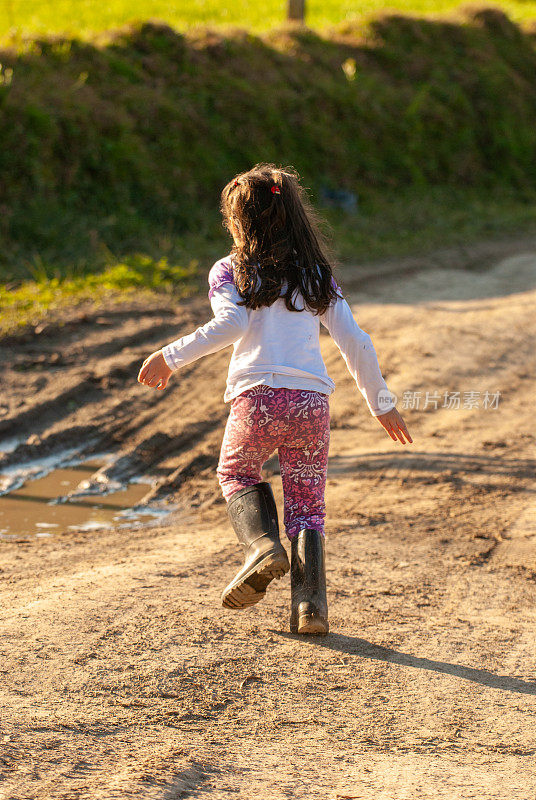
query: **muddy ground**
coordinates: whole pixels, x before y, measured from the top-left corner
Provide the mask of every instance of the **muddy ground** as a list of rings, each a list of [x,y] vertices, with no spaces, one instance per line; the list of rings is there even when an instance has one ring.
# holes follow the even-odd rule
[[[338,274],[359,324],[372,334],[385,376],[412,433],[414,445],[395,444],[369,414],[331,338],[322,335],[323,356],[337,387],[331,398],[332,431],[327,499],[327,559],[331,633],[326,637],[299,637],[288,633],[289,576],[271,586],[263,603],[240,613],[221,608],[219,594],[241,562],[214,473],[228,410],[222,399],[230,349],[208,357],[175,375],[165,393],[137,385],[136,372],[146,354],[207,320],[211,310],[205,296],[174,304],[78,311],[69,324],[51,323],[1,343],[0,439],[18,435],[25,441],[0,460],[0,468],[73,445],[90,453],[105,449],[119,452],[112,480],[147,472],[159,476],[145,501],[173,499],[179,507],[162,525],[1,541],[1,664],[0,797],[4,800],[108,800],[112,798],[313,798],[395,800],[422,798],[534,799],[536,788],[536,669],[535,624],[536,536],[534,393],[536,358],[536,241],[518,240],[441,252],[425,258],[347,268]],[[264,467],[281,509],[281,486],[276,455]],[[462,392],[462,408],[443,407],[444,392]],[[421,391],[420,408],[404,409],[404,393]],[[498,408],[483,408],[484,392],[500,392]],[[464,392],[480,392],[476,407],[464,407]],[[422,408],[426,391],[439,394],[440,401]]]

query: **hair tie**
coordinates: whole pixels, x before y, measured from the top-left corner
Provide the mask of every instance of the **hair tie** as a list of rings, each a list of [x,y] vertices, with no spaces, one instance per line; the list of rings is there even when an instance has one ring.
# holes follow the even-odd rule
[[[279,186],[275,185],[274,184],[271,188],[271,192],[274,194],[281,194]]]
[[[238,180],[235,179],[233,183],[233,187],[239,186],[237,185],[239,184]]]

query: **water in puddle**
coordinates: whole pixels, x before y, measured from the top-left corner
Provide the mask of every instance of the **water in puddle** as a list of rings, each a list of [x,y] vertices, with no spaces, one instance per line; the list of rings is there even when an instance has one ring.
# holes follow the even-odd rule
[[[101,496],[84,497],[56,505],[53,501],[76,488],[81,481],[90,477],[103,463],[89,462],[56,469],[44,476],[27,482],[15,490],[0,497],[0,539],[16,538],[21,535],[33,535],[41,537],[71,530],[95,530],[111,527],[123,527],[138,521],[147,521],[160,515],[157,509],[135,509],[148,490],[148,486],[138,482],[132,483],[117,491]]]

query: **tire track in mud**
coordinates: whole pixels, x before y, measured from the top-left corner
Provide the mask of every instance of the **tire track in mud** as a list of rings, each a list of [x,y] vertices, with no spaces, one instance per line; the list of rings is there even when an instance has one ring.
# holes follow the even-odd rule
[[[103,392],[114,387],[120,382],[134,380],[143,359],[138,352],[130,352],[133,344],[144,344],[144,352],[148,353],[153,342],[158,342],[173,335],[180,336],[183,328],[192,324],[189,317],[179,326],[167,322],[137,331],[130,335],[109,338],[104,342],[91,343],[86,341],[81,345],[67,341],[62,342],[63,351],[59,353],[54,348],[54,342],[47,344],[47,353],[38,350],[38,354],[9,357],[8,353],[3,354],[5,366],[20,371],[36,366],[47,367],[46,357],[60,356],[61,366],[54,360],[52,376],[48,378],[44,387],[38,392],[32,407],[0,422],[0,436],[8,436],[16,430],[20,432],[30,428],[34,431],[49,426],[58,417],[63,417],[70,403],[95,403],[104,399]],[[88,367],[95,358],[100,359],[92,369]]]
[[[179,320],[175,318],[164,320],[141,319],[135,322],[131,319],[128,324],[117,329],[111,330],[112,324],[102,322],[98,329],[101,335],[94,335],[91,344],[84,341],[79,330],[75,337],[65,337],[52,336],[44,338],[37,336],[33,347],[27,345],[14,351],[13,367],[18,370],[32,367],[45,368],[49,366],[76,366],[77,359],[104,357],[122,350],[128,350],[137,345],[148,347],[152,342],[164,337],[173,336],[192,323],[193,317],[191,314]],[[58,352],[58,346],[70,346],[67,352]],[[113,339],[109,338],[109,333],[113,333]]]
[[[0,422],[0,436],[6,437],[16,433],[20,434],[25,431],[30,431],[34,433],[39,433],[48,427],[59,418],[63,417],[68,404],[83,398],[86,403],[99,401],[103,399],[103,390],[95,387],[93,377],[87,377],[50,398],[17,415],[17,417]]]
[[[19,442],[7,452],[0,454],[0,468],[13,470],[30,462],[56,457],[60,464],[63,452],[76,448],[84,458],[109,449],[117,455],[114,463],[95,471],[85,486],[59,499],[65,500],[86,494],[105,493],[114,485],[127,483],[151,470],[160,477],[139,505],[164,499],[176,490],[183,492],[187,484],[214,467],[219,449],[219,430],[227,412],[216,399],[209,417],[201,410],[201,418],[196,418],[195,409],[190,406],[187,419],[183,420],[182,395],[195,390],[200,365],[195,363],[181,370],[180,386],[171,383],[165,392],[150,392],[137,384],[136,378],[143,359],[153,350],[193,329],[207,319],[207,301],[196,297],[182,303],[179,310],[168,305],[151,312],[144,308],[131,311],[101,310],[93,314],[85,314],[70,322],[38,326],[32,337],[28,332],[18,337],[5,337],[0,343],[7,365],[19,378],[19,401],[14,403],[13,412],[0,421],[0,439],[19,438]],[[37,391],[31,392],[31,387],[47,367],[47,373],[38,379]],[[163,418],[171,432],[161,433]],[[201,502],[213,493],[213,488],[203,493]]]
[[[143,306],[138,303],[125,303],[118,307],[97,306],[91,310],[85,310],[78,313],[76,309],[68,308],[55,310],[53,318],[34,325],[30,324],[19,332],[4,334],[0,341],[0,347],[7,346],[11,347],[24,346],[51,339],[57,335],[63,340],[71,334],[93,334],[96,326],[108,324],[108,319],[119,324],[131,321],[134,313],[144,317],[158,317],[166,314],[175,313],[175,307],[166,302],[159,304],[153,308]],[[189,301],[185,300],[182,304],[187,305]],[[196,298],[192,298],[190,302],[194,303]],[[154,306],[154,298],[150,302]]]

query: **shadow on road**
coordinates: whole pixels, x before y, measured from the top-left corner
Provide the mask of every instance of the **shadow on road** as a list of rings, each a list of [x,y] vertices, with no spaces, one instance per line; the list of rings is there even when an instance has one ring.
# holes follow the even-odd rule
[[[403,653],[380,645],[376,645],[361,638],[332,633],[324,637],[304,636],[271,629],[271,632],[287,639],[298,641],[311,646],[323,647],[338,652],[369,659],[447,674],[483,685],[493,689],[498,689],[523,694],[536,695],[536,684],[513,677],[496,675],[488,671],[456,664],[428,659]]]
[[[328,459],[328,477],[357,472],[368,473],[383,472],[388,469],[412,470],[418,474],[429,474],[435,483],[438,475],[446,473],[452,477],[461,474],[482,473],[486,475],[501,475],[522,478],[532,478],[536,471],[536,458],[508,458],[495,452],[491,455],[457,452],[438,452],[416,451],[412,449],[409,453],[368,452],[361,455],[334,455]]]

